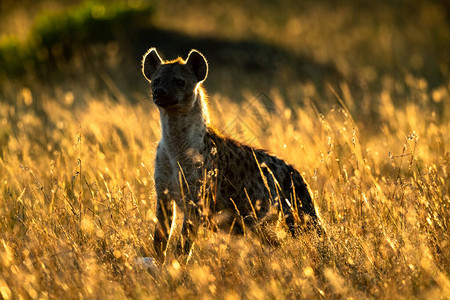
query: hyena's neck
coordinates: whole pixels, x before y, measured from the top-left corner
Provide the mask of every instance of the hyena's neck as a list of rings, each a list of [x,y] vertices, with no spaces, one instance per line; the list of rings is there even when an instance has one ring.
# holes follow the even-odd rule
[[[209,123],[208,112],[203,98],[203,93],[197,93],[193,96],[197,98],[196,99],[192,108],[190,111],[170,111],[161,109],[160,112],[162,131],[162,139],[164,144],[169,152],[177,161],[181,162],[195,154],[201,152],[204,147],[204,139]]]

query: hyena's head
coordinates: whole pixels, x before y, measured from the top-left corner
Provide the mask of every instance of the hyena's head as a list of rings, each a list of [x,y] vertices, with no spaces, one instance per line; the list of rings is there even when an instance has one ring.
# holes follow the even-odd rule
[[[150,81],[153,99],[153,102],[160,108],[172,110],[181,110],[190,109],[196,100],[195,96],[200,85],[207,78],[208,66],[205,57],[199,52],[195,50],[191,50],[186,60],[179,58],[172,61],[163,61],[157,52],[155,48],[151,48],[144,56],[142,63],[142,70],[146,79]]]

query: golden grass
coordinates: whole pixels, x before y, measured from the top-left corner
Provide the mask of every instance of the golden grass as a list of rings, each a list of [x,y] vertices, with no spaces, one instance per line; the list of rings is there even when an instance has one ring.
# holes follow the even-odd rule
[[[275,113],[268,112],[250,96],[246,103],[236,104],[220,95],[212,95],[210,103],[212,119],[219,129],[228,128],[229,134],[267,149],[293,163],[305,176],[314,194],[314,199],[329,237],[324,243],[313,236],[303,236],[297,239],[286,237],[281,246],[273,248],[262,244],[251,236],[230,236],[222,232],[201,231],[188,264],[177,262],[170,252],[165,266],[150,271],[135,262],[137,257],[153,256],[152,235],[155,219],[155,197],[153,181],[153,162],[155,147],[160,135],[158,110],[148,101],[132,105],[126,102],[114,102],[110,96],[85,93],[80,96],[88,104],[75,106],[72,91],[34,94],[27,87],[17,91],[14,104],[0,103],[0,191],[0,293],[3,298],[58,298],[63,296],[95,298],[173,298],[309,298],[333,297],[446,298],[450,293],[449,186],[449,116],[450,98],[447,88],[440,87],[431,92],[410,78],[404,106],[394,106],[391,96],[394,92],[386,87],[380,95],[370,95],[379,102],[372,106],[379,112],[378,124],[355,123],[346,107],[354,105],[351,95],[341,96],[343,88],[337,89],[338,104],[324,115],[317,113],[313,99],[319,97],[313,90],[304,100],[305,106],[286,107],[282,98],[274,91],[270,96],[276,107]],[[437,101],[442,104],[441,119],[432,109]]]

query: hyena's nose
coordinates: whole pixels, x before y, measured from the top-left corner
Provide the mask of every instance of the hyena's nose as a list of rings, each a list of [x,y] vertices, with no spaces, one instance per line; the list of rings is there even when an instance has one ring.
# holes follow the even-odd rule
[[[167,95],[167,91],[166,89],[162,87],[159,87],[155,89],[153,93],[155,95],[153,96],[157,98],[159,97],[163,97]]]

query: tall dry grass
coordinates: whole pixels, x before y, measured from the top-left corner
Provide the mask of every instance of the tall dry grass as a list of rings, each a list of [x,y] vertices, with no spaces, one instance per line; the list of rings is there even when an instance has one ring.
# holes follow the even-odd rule
[[[450,97],[447,87],[439,87],[430,92],[423,80],[409,76],[403,83],[407,91],[401,105],[394,105],[395,87],[387,85],[380,94],[371,94],[372,105],[378,113],[377,124],[364,124],[363,120],[355,121],[348,109],[358,101],[344,86],[331,88],[336,96],[336,106],[320,114],[316,106],[321,97],[310,85],[301,106],[285,107],[286,101],[275,90],[267,97],[273,105],[269,112],[259,100],[249,96],[245,103],[237,104],[219,94],[211,95],[210,104],[213,123],[233,136],[269,150],[294,164],[304,175],[310,185],[328,237],[324,242],[306,234],[296,240],[286,236],[279,247],[265,246],[251,236],[231,236],[226,233],[201,230],[188,264],[177,261],[170,251],[165,265],[150,270],[136,263],[136,257],[153,256],[152,231],[155,221],[155,197],[153,179],[153,159],[160,134],[158,110],[147,100],[132,105],[124,101],[112,101],[110,96],[87,91],[76,95],[70,91],[57,90],[52,94],[9,86],[11,102],[0,102],[0,190],[0,294],[4,299],[27,298],[58,298],[68,295],[72,298],[170,298],[306,298],[339,297],[352,298],[446,298],[450,293],[449,186],[449,117]],[[78,98],[84,99],[84,105],[74,105]],[[436,104],[443,108],[440,112],[433,111]],[[280,226],[279,236],[285,235]]]

